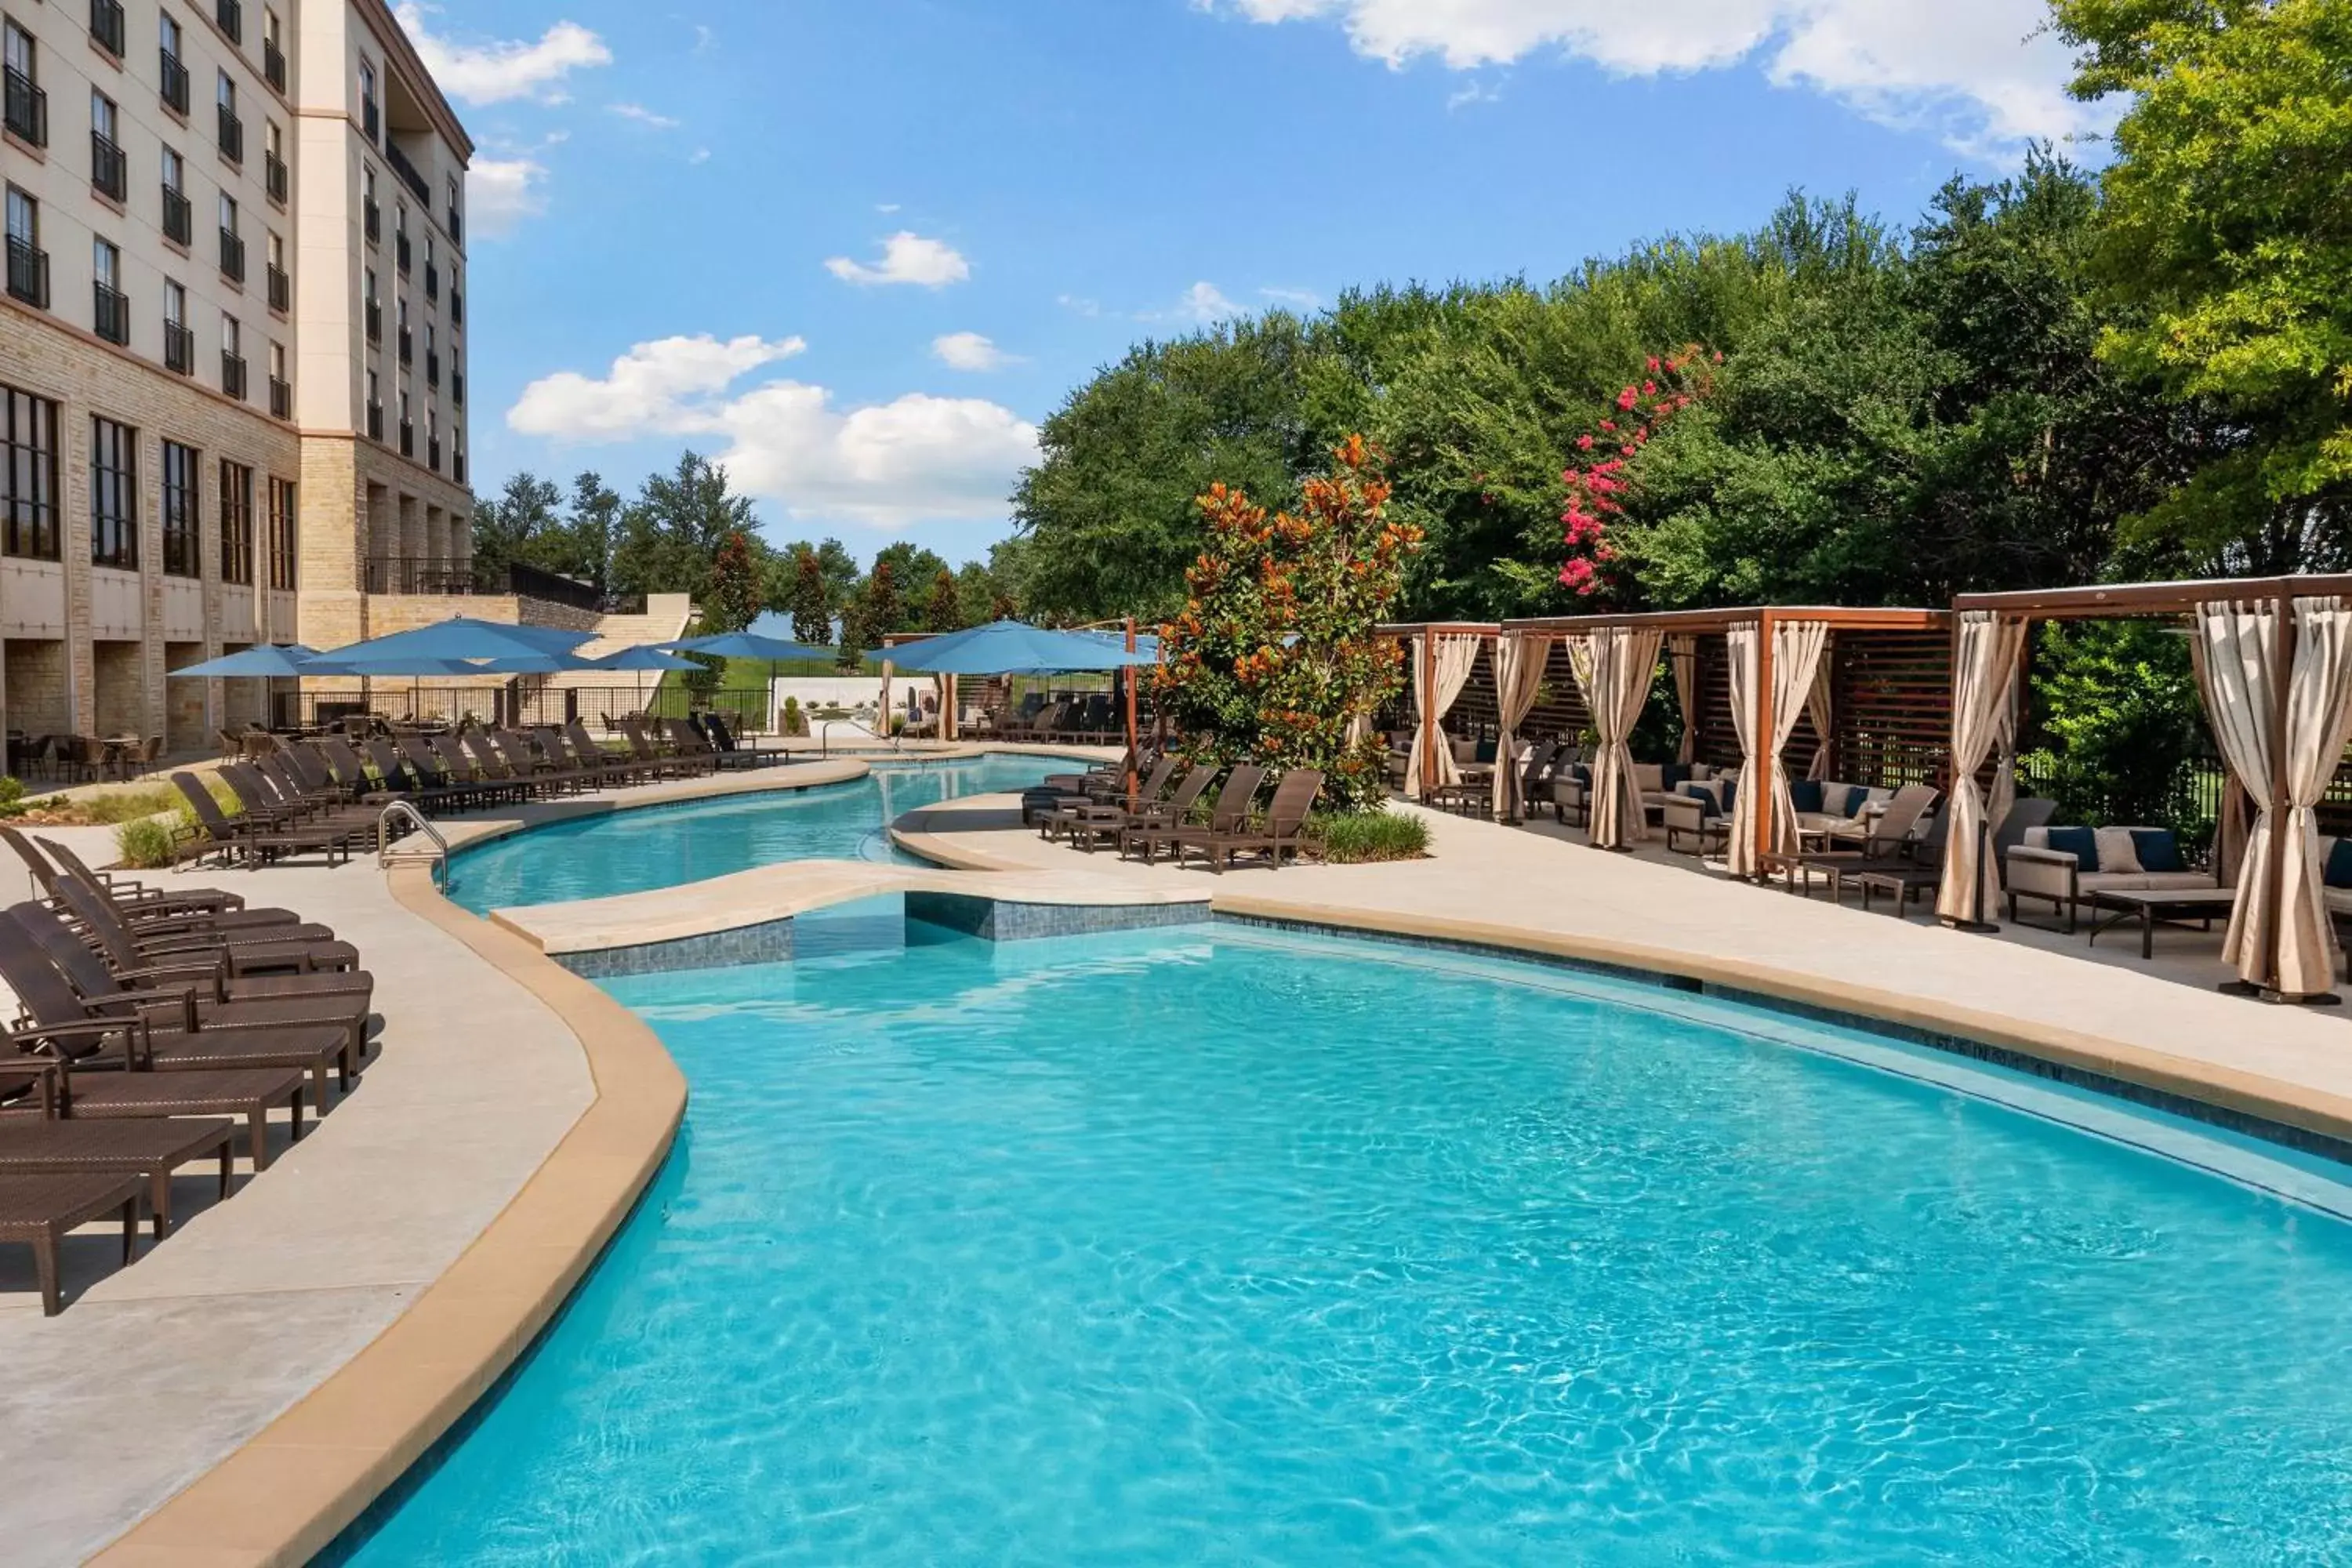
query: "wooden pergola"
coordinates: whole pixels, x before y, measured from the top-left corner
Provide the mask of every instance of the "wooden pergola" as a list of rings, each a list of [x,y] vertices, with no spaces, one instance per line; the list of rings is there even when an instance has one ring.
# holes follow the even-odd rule
[[[1485,639],[1481,663],[1491,658],[1494,641],[1501,628],[1495,623],[1448,622],[1388,623],[1374,627],[1378,638],[1399,641],[1419,650],[1414,658],[1416,706],[1421,720],[1415,744],[1421,754],[1420,773],[1423,799],[1427,798],[1436,774],[1438,735],[1443,725],[1434,710],[1434,648],[1439,636],[1475,636]]]
[[[2293,806],[2286,780],[2291,679],[2297,652],[2297,633],[2293,607],[2296,600],[2332,597],[2352,600],[2352,574],[2106,584],[1957,595],[1952,605],[1955,619],[1976,612],[2015,623],[2027,634],[2035,623],[2141,619],[2189,621],[2199,605],[2216,603],[2266,604],[2274,615],[2276,681],[2269,721],[2271,792],[2263,805],[2281,832]],[[2267,885],[2257,889],[2259,928],[2276,932],[2284,915],[2286,855],[2273,852]],[[2273,941],[2267,995],[2279,997],[2276,944]],[[2021,665],[2031,637],[2020,637]]]
[[[1558,647],[1570,637],[1615,628],[1642,628],[1696,640],[1692,721],[1696,727],[1695,758],[1736,766],[1744,760],[1731,715],[1727,634],[1737,626],[1754,625],[1759,634],[1759,668],[1751,733],[1760,738],[1773,733],[1773,650],[1775,628],[1787,622],[1822,624],[1830,632],[1832,734],[1811,736],[1816,745],[1830,747],[1832,772],[1853,781],[1887,787],[1939,777],[1948,742],[1953,615],[1937,608],[1769,605],[1530,618],[1501,622],[1499,633],[1538,637]],[[1759,857],[1770,850],[1771,814],[1761,798],[1756,815]]]

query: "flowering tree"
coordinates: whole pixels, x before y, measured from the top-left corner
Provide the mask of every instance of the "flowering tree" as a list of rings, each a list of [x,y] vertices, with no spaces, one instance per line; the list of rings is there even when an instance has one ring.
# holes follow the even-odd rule
[[[1189,760],[1224,765],[1245,758],[1276,772],[1308,767],[1325,773],[1325,803],[1349,812],[1376,805],[1383,795],[1383,750],[1370,729],[1374,711],[1402,688],[1402,648],[1372,634],[1402,591],[1403,562],[1421,546],[1421,530],[1383,517],[1390,492],[1379,458],[1358,435],[1335,450],[1330,474],[1306,482],[1298,512],[1269,515],[1241,490],[1218,483],[1198,500],[1209,542],[1186,574],[1189,599],[1178,619],[1163,626],[1156,687]]]
[[[1608,537],[1612,522],[1622,515],[1622,496],[1630,483],[1626,468],[1666,423],[1713,390],[1713,368],[1724,362],[1719,350],[1710,356],[1695,343],[1671,355],[1647,357],[1645,380],[1625,385],[1615,400],[1616,416],[1601,418],[1596,431],[1584,434],[1577,441],[1578,455],[1561,476],[1568,494],[1561,519],[1568,554],[1558,577],[1560,584],[1580,595],[1605,597],[1623,586],[1616,565],[1622,557]]]

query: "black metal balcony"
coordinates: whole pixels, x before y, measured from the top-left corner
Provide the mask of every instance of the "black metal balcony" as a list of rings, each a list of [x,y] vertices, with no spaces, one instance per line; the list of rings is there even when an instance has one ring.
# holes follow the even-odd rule
[[[242,10],[241,0],[216,0],[215,19],[220,28],[232,43],[242,44]]]
[[[439,276],[437,265],[428,262],[425,269],[425,292],[428,300],[437,301],[439,295]]]
[[[290,311],[290,277],[283,268],[273,264],[268,267],[266,271],[267,297],[269,309],[281,314]]]
[[[457,208],[453,205],[447,209],[446,216],[446,231],[453,244],[463,246],[463,227],[461,216]]]
[[[241,163],[243,159],[243,131],[241,120],[226,103],[217,104],[218,143],[221,153],[233,163]]]
[[[450,292],[449,310],[451,321],[454,326],[463,327],[465,316],[463,292],[453,284]]]
[[[91,134],[91,181],[93,189],[119,203],[127,199],[127,159],[122,148],[102,133],[93,131]]]
[[[124,8],[119,0],[89,0],[89,30],[92,39],[119,61],[124,56],[126,26]]]
[[[437,472],[441,466],[441,442],[437,435],[427,438],[428,468]]]
[[[397,331],[397,352],[399,360],[404,363],[413,363],[414,353],[413,329],[402,325]]]
[[[165,47],[160,51],[160,94],[163,101],[184,118],[188,112],[190,99],[189,75],[184,64],[171,49]]]
[[[264,76],[269,86],[282,95],[287,89],[287,68],[286,57],[278,43],[273,40],[265,40],[263,47]]]
[[[277,153],[265,151],[265,189],[269,200],[282,208],[287,203],[289,192],[289,166]]]
[[[180,374],[192,374],[194,360],[194,332],[183,323],[166,321],[163,328],[164,348],[164,362],[168,369]]]
[[[428,350],[425,356],[426,366],[425,377],[428,386],[437,390],[440,384],[440,357],[437,350]]]
[[[364,306],[365,338],[372,343],[380,343],[383,336],[383,313],[380,302],[369,300]]]
[[[225,350],[222,354],[222,381],[224,392],[232,398],[241,400],[247,395],[247,363],[244,358]]]
[[[269,410],[272,416],[281,420],[291,419],[291,391],[289,383],[276,377],[269,377],[268,382],[268,395]]]
[[[397,269],[404,276],[412,271],[413,252],[409,237],[404,228],[395,232],[395,255]]]
[[[128,344],[131,324],[130,300],[122,292],[102,282],[93,284],[94,293],[94,330],[100,338],[119,345]]]
[[[363,204],[363,231],[366,241],[372,245],[378,244],[381,238],[382,220],[380,205],[372,199],[364,199]]]
[[[47,142],[46,93],[28,77],[12,67],[5,69],[5,131],[33,146],[45,147]]]
[[[162,188],[163,230],[167,238],[184,247],[192,242],[192,204],[183,193],[165,184]]]
[[[398,427],[399,437],[398,443],[400,453],[404,458],[414,457],[414,426],[412,421],[402,420]]]
[[[220,270],[224,276],[234,281],[242,284],[246,276],[246,247],[241,238],[226,227],[219,229],[220,251]]]
[[[466,457],[462,450],[452,452],[451,462],[451,477],[454,481],[461,484],[466,482]]]
[[[379,441],[383,440],[383,410],[381,402],[372,402],[366,405],[366,432],[370,439]]]
[[[454,406],[462,407],[465,402],[466,377],[463,372],[453,369],[451,374],[451,400]]]
[[[384,147],[386,160],[394,171],[419,202],[425,204],[428,218],[431,200],[430,187],[423,175],[397,145],[387,141]]]
[[[49,303],[48,258],[47,252],[22,239],[12,236],[6,241],[7,268],[7,292],[16,300],[46,310]]]
[[[362,125],[364,137],[372,146],[376,144],[380,138],[380,110],[377,102],[373,99],[362,100]]]

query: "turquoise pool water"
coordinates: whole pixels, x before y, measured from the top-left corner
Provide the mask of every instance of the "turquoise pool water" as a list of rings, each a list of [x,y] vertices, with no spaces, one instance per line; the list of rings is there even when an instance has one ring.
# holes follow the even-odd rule
[[[694,1089],[678,1152],[569,1310],[478,1420],[341,1552],[356,1564],[2040,1564],[2352,1562],[2352,1227],[2241,1185],[1962,1092],[1805,1047],[1882,1045],[1774,1015],[1533,965],[1223,926],[994,946],[914,928],[905,947],[610,984],[660,1032]]]
[[[452,898],[471,911],[598,897],[674,886],[792,858],[893,858],[897,854],[883,830],[896,816],[948,799],[1030,787],[1050,773],[1083,769],[1083,763],[1003,752],[955,763],[877,765],[866,779],[796,793],[772,793],[622,813],[557,826],[462,852],[452,860]]]

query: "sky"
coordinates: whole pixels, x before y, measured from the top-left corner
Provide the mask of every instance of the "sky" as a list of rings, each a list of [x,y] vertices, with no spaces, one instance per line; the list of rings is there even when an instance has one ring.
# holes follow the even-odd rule
[[[963,562],[1010,531],[1006,494],[1035,453],[1036,426],[1130,344],[1275,307],[1312,310],[1354,284],[1554,277],[1649,237],[1750,227],[1790,189],[1842,195],[1906,224],[1951,174],[2000,174],[2032,139],[2095,138],[2097,112],[2066,99],[2067,50],[2042,29],[2043,0],[406,0],[395,7],[478,146],[468,186],[470,423],[476,489],[487,496],[520,468],[559,480],[591,468],[625,494],[688,447],[724,463],[774,542],[834,534],[862,558],[902,537]]]

